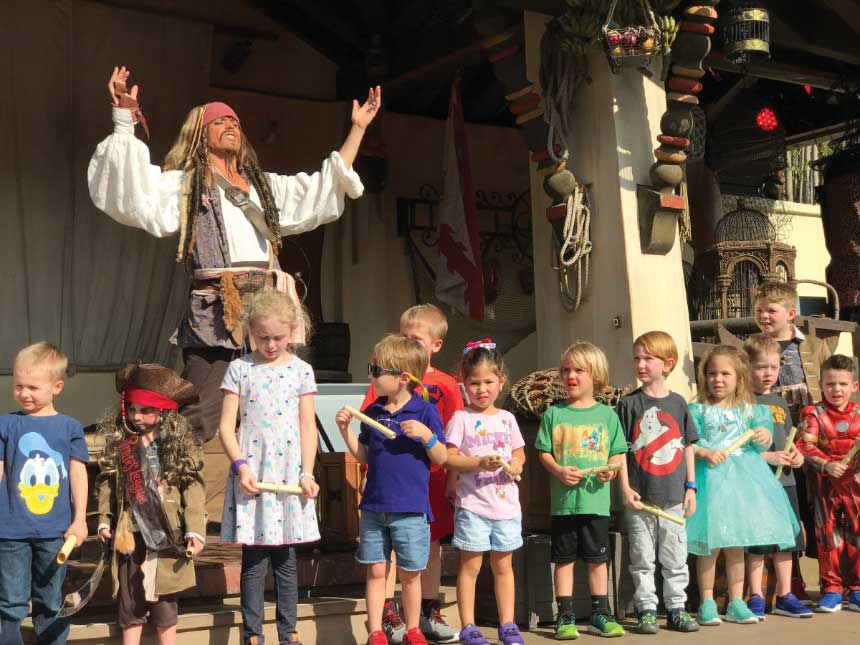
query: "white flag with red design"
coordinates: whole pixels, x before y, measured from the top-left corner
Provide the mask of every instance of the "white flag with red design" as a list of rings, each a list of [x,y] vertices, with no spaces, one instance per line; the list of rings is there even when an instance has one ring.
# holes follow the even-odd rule
[[[436,279],[436,297],[456,310],[476,320],[484,320],[483,276],[480,253],[479,232],[467,141],[458,84],[456,80],[452,83],[448,118],[446,124],[443,159],[443,193],[439,210],[439,263]]]

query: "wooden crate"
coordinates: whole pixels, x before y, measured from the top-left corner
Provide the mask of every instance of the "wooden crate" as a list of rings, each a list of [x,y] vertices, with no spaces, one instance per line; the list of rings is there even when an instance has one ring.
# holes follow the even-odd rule
[[[321,474],[320,481],[319,507],[320,529],[324,541],[354,541],[358,539],[358,528],[360,495],[359,488],[361,473],[359,464],[350,453],[322,453],[317,457]]]
[[[523,528],[524,532],[537,531],[548,531],[550,527],[550,513],[549,474],[541,464],[534,445],[540,422],[526,420],[519,418],[518,421],[525,444],[525,450],[526,462],[519,487],[521,505],[523,516]]]

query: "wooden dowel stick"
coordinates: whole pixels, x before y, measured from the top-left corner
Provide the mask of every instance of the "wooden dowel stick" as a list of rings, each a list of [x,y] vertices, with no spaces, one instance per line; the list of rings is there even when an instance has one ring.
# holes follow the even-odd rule
[[[74,536],[69,536],[65,541],[62,547],[58,553],[56,557],[56,562],[59,564],[64,564],[68,558],[71,552],[75,547],[77,543],[77,538]]]
[[[666,519],[682,526],[685,526],[685,519],[673,515],[659,508],[645,504],[640,502],[642,510],[662,518]]]
[[[513,475],[511,467],[509,463],[503,460],[500,462],[503,470],[516,481],[521,481],[521,475]]]
[[[727,454],[730,454],[742,447],[747,443],[752,440],[755,434],[755,430],[748,430],[739,438],[726,449]]]
[[[794,442],[798,429],[797,427],[793,427],[790,433],[787,438],[784,450],[790,452]],[[778,480],[782,475],[784,466],[780,465],[777,469],[775,475]]]
[[[397,435],[395,432],[351,406],[348,405],[343,407],[355,418],[361,422],[377,430],[389,439],[394,439]]]
[[[840,462],[843,465],[848,466],[851,462],[860,449],[860,447],[856,442],[845,456]]]
[[[588,468],[581,471],[582,476],[584,477],[603,472],[616,471],[622,468],[622,463],[613,463],[611,464],[606,464],[599,466]]]
[[[256,486],[259,491],[280,494],[303,495],[302,487],[295,485],[286,485],[261,482],[257,482]]]

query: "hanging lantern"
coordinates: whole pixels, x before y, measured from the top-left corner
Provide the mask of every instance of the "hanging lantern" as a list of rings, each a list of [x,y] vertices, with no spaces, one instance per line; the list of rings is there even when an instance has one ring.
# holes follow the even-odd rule
[[[748,5],[732,9],[727,13],[723,28],[724,51],[728,60],[734,65],[744,65],[763,62],[770,57],[769,21],[769,13],[766,8]]]

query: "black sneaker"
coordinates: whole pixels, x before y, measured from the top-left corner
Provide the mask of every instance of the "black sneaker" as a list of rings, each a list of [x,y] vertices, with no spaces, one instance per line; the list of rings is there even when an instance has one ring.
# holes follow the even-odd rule
[[[669,610],[667,621],[667,629],[671,631],[684,632],[695,632],[699,630],[699,625],[693,617],[683,609]]]
[[[657,634],[659,630],[656,611],[652,610],[642,610],[638,616],[637,631],[642,634]]]

